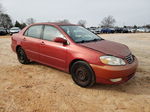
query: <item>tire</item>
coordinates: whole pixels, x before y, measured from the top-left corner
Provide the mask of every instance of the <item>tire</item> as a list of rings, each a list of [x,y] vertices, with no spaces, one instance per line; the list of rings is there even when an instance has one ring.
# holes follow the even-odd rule
[[[94,85],[95,83],[95,75],[92,69],[89,64],[83,61],[78,61],[74,63],[71,68],[71,73],[73,81],[78,85],[82,87],[90,87]]]
[[[17,54],[18,60],[21,64],[29,64],[30,62],[30,61],[27,57],[24,51],[20,46],[17,50]]]

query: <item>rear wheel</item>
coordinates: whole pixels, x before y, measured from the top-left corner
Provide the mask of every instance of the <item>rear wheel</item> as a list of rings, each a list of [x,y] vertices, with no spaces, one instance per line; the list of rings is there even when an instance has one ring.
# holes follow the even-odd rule
[[[18,59],[21,64],[26,64],[30,63],[30,61],[27,57],[24,51],[20,46],[17,50],[17,55]]]
[[[72,78],[76,84],[82,87],[89,87],[95,84],[95,75],[92,69],[89,64],[83,61],[77,61],[79,62],[75,62],[72,66],[71,68],[71,72]]]

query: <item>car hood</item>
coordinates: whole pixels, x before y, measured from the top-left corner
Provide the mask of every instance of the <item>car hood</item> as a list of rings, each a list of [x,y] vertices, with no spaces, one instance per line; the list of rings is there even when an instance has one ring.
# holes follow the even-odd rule
[[[129,55],[131,53],[128,47],[122,44],[116,42],[105,40],[100,40],[102,41],[92,42],[84,43],[80,43],[80,45],[85,47],[90,48],[97,51],[104,53],[104,54],[116,56],[121,58],[125,58],[124,57]]]

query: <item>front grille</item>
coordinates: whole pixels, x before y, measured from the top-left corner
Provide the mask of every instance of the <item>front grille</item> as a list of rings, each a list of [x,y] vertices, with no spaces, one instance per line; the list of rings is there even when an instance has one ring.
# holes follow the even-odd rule
[[[134,59],[134,55],[131,54],[125,57],[126,61],[130,64],[133,63]]]

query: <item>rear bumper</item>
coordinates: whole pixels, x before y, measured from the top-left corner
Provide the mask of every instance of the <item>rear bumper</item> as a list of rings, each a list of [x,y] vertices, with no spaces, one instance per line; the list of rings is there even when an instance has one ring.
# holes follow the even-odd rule
[[[131,64],[128,64],[124,66],[111,66],[105,65],[107,66],[102,66],[91,64],[90,64],[94,72],[95,72],[96,80],[97,83],[112,84],[117,84],[122,83],[127,81],[134,76],[138,65],[138,62],[136,58],[135,57],[135,61]]]

